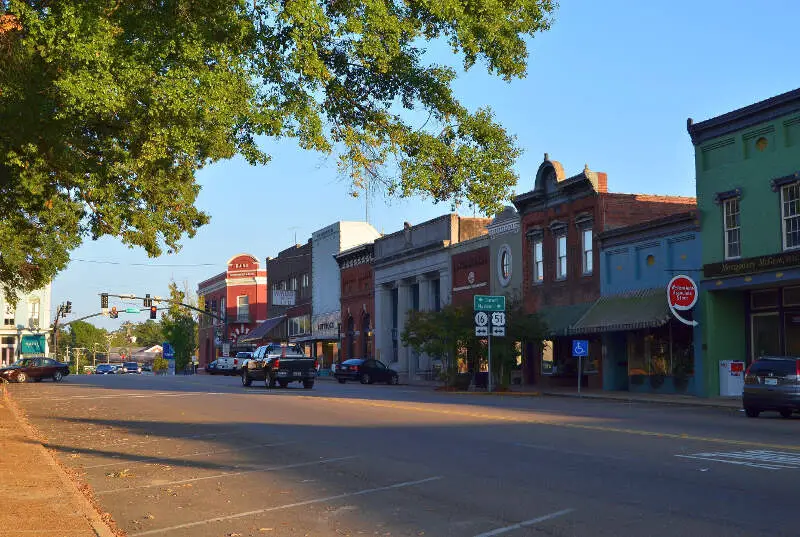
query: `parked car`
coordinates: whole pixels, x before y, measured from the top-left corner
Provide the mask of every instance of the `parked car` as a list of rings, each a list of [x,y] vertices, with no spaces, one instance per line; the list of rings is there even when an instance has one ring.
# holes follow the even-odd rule
[[[252,352],[239,352],[233,357],[221,357],[216,360],[217,364],[217,372],[228,375],[237,375],[241,373],[242,369],[242,364],[251,358],[253,354]]]
[[[754,418],[759,416],[761,411],[778,411],[782,417],[789,418],[794,411],[800,411],[800,358],[765,356],[752,363],[745,372],[742,399],[743,407],[747,416]]]
[[[56,383],[69,374],[69,365],[52,359],[43,357],[36,358],[24,358],[7,367],[0,369],[0,377],[8,381],[25,382],[31,379],[38,382],[46,378],[52,378]]]
[[[211,362],[206,366],[205,367],[205,372],[211,375],[214,375],[218,373],[217,364],[217,360],[215,360]]]
[[[152,367],[147,365],[143,365],[141,368],[141,374],[146,375],[153,375],[154,373]]]
[[[117,367],[116,365],[105,363],[107,364],[99,364],[96,366],[94,374],[101,375],[117,374]]]
[[[389,368],[380,361],[373,359],[364,359],[355,358],[346,360],[337,365],[334,375],[340,383],[344,384],[348,380],[357,380],[364,384],[371,384],[375,382],[384,382],[395,385],[399,383],[399,376],[397,372]]]
[[[141,374],[142,370],[140,365],[136,362],[125,362],[122,366],[120,372],[126,374],[130,373],[131,374]]]
[[[241,378],[243,386],[250,386],[254,380],[264,381],[269,388],[278,385],[282,388],[286,388],[290,382],[302,382],[305,389],[313,388],[317,374],[318,363],[316,359],[305,356],[301,347],[297,345],[269,344],[258,348],[252,353],[252,357],[248,359],[241,373]]]

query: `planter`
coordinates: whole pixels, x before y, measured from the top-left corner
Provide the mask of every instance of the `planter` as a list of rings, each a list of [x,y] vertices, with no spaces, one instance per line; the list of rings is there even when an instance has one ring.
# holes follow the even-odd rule
[[[674,376],[673,379],[674,387],[677,392],[686,392],[690,381],[690,377],[686,376]]]
[[[651,375],[650,378],[650,384],[652,388],[657,389],[659,388],[664,384],[665,378],[663,375]]]
[[[630,384],[635,385],[640,385],[644,384],[645,375],[631,375],[630,377],[629,375]]]

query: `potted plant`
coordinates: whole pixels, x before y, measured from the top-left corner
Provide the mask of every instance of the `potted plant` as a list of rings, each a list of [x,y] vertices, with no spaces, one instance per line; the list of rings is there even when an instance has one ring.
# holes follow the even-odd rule
[[[663,385],[667,374],[667,366],[666,361],[662,356],[657,358],[653,358],[651,362],[652,373],[650,377],[650,384],[652,388],[657,389]]]
[[[684,354],[680,354],[674,362],[673,367],[673,381],[677,392],[685,392],[688,386],[689,380],[693,374],[693,361],[691,356]]]

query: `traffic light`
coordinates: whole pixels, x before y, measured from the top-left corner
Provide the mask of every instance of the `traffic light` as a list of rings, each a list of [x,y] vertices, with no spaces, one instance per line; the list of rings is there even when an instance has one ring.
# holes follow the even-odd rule
[[[157,307],[155,306],[151,306],[150,309],[150,319],[156,319],[157,317]]]
[[[150,307],[154,304],[152,304],[152,300],[149,293],[147,294],[146,294],[144,300],[143,298],[143,303],[144,307]]]
[[[108,309],[108,293],[102,293],[101,296],[101,309],[106,310]]]
[[[118,318],[118,312],[116,307],[112,307],[110,311],[110,318]]]
[[[67,314],[72,313],[72,305],[71,301],[66,301],[66,306],[65,310]]]

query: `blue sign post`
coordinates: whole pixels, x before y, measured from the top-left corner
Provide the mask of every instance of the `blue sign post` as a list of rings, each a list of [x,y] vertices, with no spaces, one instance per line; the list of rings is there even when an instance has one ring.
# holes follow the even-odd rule
[[[162,345],[162,357],[168,361],[168,375],[175,375],[175,370],[174,349],[169,342],[164,342]]]
[[[582,373],[582,357],[588,357],[589,344],[588,340],[573,340],[572,345],[572,351],[573,357],[578,357],[578,394],[581,395]]]

